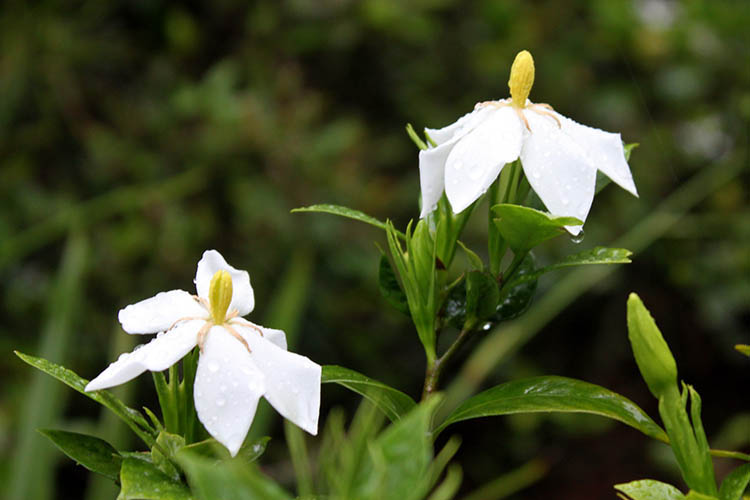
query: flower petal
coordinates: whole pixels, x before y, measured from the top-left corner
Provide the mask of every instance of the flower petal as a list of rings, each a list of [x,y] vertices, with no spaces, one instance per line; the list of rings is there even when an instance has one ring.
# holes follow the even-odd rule
[[[264,396],[280,414],[311,434],[317,434],[320,403],[321,377],[321,367],[306,357],[286,351],[265,337],[261,337],[256,331],[246,327],[241,327],[241,333],[250,346],[252,360],[265,376],[266,390]]]
[[[422,200],[422,207],[420,218],[423,218],[435,210],[444,190],[444,174],[445,162],[449,153],[456,143],[450,142],[431,149],[419,151],[419,158],[420,186]]]
[[[477,108],[466,114],[450,125],[439,129],[435,129],[425,128],[425,132],[438,146],[452,139],[458,139],[469,133],[479,124],[488,117],[492,109],[488,106]]]
[[[259,399],[263,395],[265,388],[264,376],[254,364],[245,346],[229,334],[226,329],[220,326],[214,326],[208,333],[199,359],[194,388],[194,400],[198,417],[210,435],[225,446],[232,456],[236,455],[242,445],[253,420]]]
[[[287,350],[287,345],[286,336],[284,331],[265,327],[255,324],[241,317],[239,321],[235,320],[230,325],[247,340],[247,337],[260,335],[259,330],[262,332],[262,337],[271,342],[283,350]]]
[[[607,132],[596,128],[585,126],[559,114],[555,114],[561,120],[563,132],[570,136],[577,144],[587,152],[591,162],[614,182],[634,195],[638,195],[629,166],[625,158],[624,148],[620,134]]]
[[[571,216],[585,221],[594,197],[596,178],[596,168],[590,163],[588,155],[571,137],[563,132],[552,118],[540,115],[532,111],[526,111],[525,115],[532,131],[526,137],[521,154],[522,167],[530,184],[551,214],[558,216]],[[565,228],[574,235],[580,232],[580,226],[569,226]]]
[[[510,107],[503,107],[492,111],[491,115],[468,134],[459,140],[448,156],[445,168],[445,189],[454,213],[459,213],[476,201],[490,186],[506,163],[516,160],[520,154],[523,136],[522,125],[514,110]]]
[[[208,292],[211,279],[216,272],[220,270],[226,270],[232,278],[233,291],[232,300],[228,310],[237,309],[239,316],[244,316],[250,313],[254,307],[254,294],[250,282],[249,276],[247,272],[243,270],[238,270],[228,264],[221,254],[215,250],[206,250],[199,262],[195,279],[196,288],[199,296],[208,300]]]
[[[188,317],[197,318],[208,318],[209,312],[187,292],[182,290],[172,290],[165,292],[160,292],[155,296],[127,306],[119,311],[118,318],[124,330],[132,334],[149,334],[167,330],[179,319]]]
[[[127,382],[147,370],[156,371],[163,371],[172,365],[194,348],[197,342],[197,333],[205,321],[201,320],[192,320],[179,324],[169,331],[160,334],[148,343],[137,347],[133,352],[123,354],[97,377],[87,384],[85,391],[93,391],[111,387]]]

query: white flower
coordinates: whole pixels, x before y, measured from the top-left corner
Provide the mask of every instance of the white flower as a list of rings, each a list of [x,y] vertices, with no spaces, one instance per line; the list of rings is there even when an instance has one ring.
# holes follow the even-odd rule
[[[425,130],[437,146],[419,152],[419,161],[422,202],[422,218],[434,210],[444,190],[454,212],[460,213],[480,197],[497,178],[504,165],[520,158],[525,175],[531,186],[550,212],[557,216],[571,216],[585,221],[594,197],[597,170],[601,171],[616,183],[637,197],[637,191],[625,157],[620,135],[581,125],[555,112],[549,105],[532,103],[527,99],[534,79],[533,59],[526,50],[517,55],[512,67],[509,83],[511,99],[478,103],[474,110],[445,128]],[[581,231],[579,227],[568,227],[574,235]]]
[[[120,357],[85,387],[88,392],[118,385],[130,380],[147,370],[160,371],[167,369],[198,345],[201,350],[194,385],[194,401],[198,417],[212,437],[224,445],[233,456],[238,452],[251,425],[260,396],[264,396],[280,414],[313,435],[317,433],[320,401],[321,367],[307,358],[287,351],[284,331],[261,327],[239,317],[251,312],[254,306],[254,296],[247,271],[238,270],[229,265],[217,250],[205,251],[198,265],[195,280],[198,295],[194,296],[183,290],[171,290],[126,307],[119,312],[119,321],[126,332],[133,334],[160,333],[151,341]]]

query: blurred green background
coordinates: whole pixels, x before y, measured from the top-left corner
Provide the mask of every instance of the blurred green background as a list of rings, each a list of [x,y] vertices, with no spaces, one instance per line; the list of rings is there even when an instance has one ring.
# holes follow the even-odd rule
[[[195,265],[204,249],[218,248],[232,265],[248,270],[257,296],[253,321],[299,332],[296,349],[322,364],[342,364],[418,396],[423,374],[423,354],[407,319],[389,308],[377,291],[377,247],[385,238],[376,228],[326,215],[288,213],[294,207],[324,202],[346,205],[401,225],[418,216],[417,150],[403,131],[408,121],[417,128],[445,126],[483,100],[506,97],[509,66],[517,51],[528,48],[536,59],[537,78],[531,97],[582,123],[622,133],[624,141],[641,143],[630,160],[640,199],[612,186],[597,196],[586,226],[586,238],[578,245],[562,238],[545,248],[542,261],[591,246],[621,244],[635,250],[634,263],[605,276],[575,275],[555,290],[560,275],[542,279],[538,301],[529,314],[543,319],[526,327],[513,360],[491,350],[504,343],[503,330],[487,334],[483,376],[468,385],[478,388],[519,376],[546,373],[578,377],[622,392],[655,416],[655,405],[639,377],[626,341],[625,302],[628,291],[637,291],[651,310],[676,355],[682,376],[703,394],[705,424],[713,445],[749,449],[748,362],[731,347],[750,340],[750,211],[748,207],[750,95],[750,4],[744,1],[690,0],[497,1],[419,0],[306,0],[242,2],[235,0],[183,4],[154,1],[7,1],[0,6],[0,340],[3,350],[0,401],[0,483],[11,498],[114,498],[114,491],[68,461],[33,428],[54,427],[93,432],[124,446],[130,437],[87,399],[35,373],[11,354],[13,349],[47,357],[90,379],[136,340],[119,331],[115,313],[125,305],[170,288],[192,289]],[[547,475],[516,498],[614,498],[612,484],[648,476],[680,484],[666,452],[630,429],[597,419],[532,417],[483,419],[453,428],[465,438],[457,459],[464,467],[464,493],[537,457],[546,466]],[[273,414],[267,424],[274,438],[262,465],[282,482],[290,480],[280,418]],[[157,407],[148,376],[117,389],[132,405]],[[323,412],[339,404],[352,412],[358,399],[338,388],[323,387]],[[482,216],[471,222],[463,239],[482,251],[487,232]],[[457,362],[452,374],[472,373]]]

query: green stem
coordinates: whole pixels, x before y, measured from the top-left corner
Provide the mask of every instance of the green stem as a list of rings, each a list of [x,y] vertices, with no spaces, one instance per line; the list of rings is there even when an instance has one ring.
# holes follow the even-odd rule
[[[431,394],[437,390],[440,375],[445,365],[466,341],[474,329],[462,329],[455,341],[449,347],[440,357],[429,363],[426,371],[424,387],[423,388],[422,400],[424,400]]]

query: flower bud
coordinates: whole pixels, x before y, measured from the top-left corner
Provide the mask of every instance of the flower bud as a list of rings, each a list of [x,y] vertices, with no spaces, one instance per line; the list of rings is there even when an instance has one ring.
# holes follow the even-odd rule
[[[535,70],[533,58],[528,51],[524,50],[517,54],[511,68],[508,84],[512,100],[512,105],[517,108],[524,108],[534,82]]]
[[[629,338],[638,367],[652,394],[658,398],[671,387],[676,387],[677,381],[677,372],[676,363],[667,344],[649,312],[635,293],[630,293],[627,305],[627,321],[629,333]]]
[[[221,325],[225,320],[227,311],[232,299],[233,289],[232,280],[230,274],[224,270],[220,270],[215,273],[212,278],[209,287],[209,291],[208,295],[211,315],[215,325]]]

